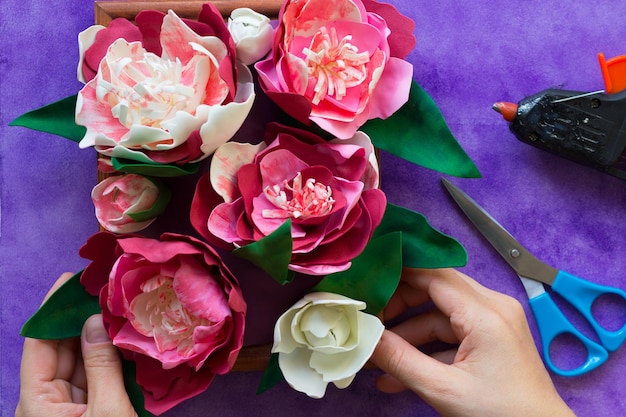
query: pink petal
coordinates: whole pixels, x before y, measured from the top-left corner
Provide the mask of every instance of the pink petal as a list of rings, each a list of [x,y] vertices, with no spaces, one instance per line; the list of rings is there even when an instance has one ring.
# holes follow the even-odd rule
[[[370,99],[369,105],[370,113],[370,118],[380,118],[384,119],[390,116],[394,113],[407,102],[413,75],[413,66],[409,62],[396,58],[391,57],[387,63],[384,70]]]
[[[304,5],[297,17],[295,22],[285,22],[285,25],[294,24],[295,28],[295,35],[306,36],[317,30],[322,25],[329,21],[340,20],[362,22],[365,15],[365,9],[360,7],[360,1],[342,0],[337,0],[330,2],[326,0],[308,0]]]
[[[236,229],[237,221],[243,211],[244,204],[243,199],[239,198],[231,203],[223,203],[218,205],[210,214],[207,225],[209,233],[228,243],[239,242],[241,239]]]
[[[184,65],[188,63],[196,53],[191,43],[197,43],[207,49],[214,57],[218,63],[226,56],[227,52],[225,45],[221,40],[215,37],[201,37],[188,27],[174,12],[170,10],[163,20],[160,37],[163,50],[162,57],[173,60],[178,58]]]
[[[225,298],[225,294],[221,285],[221,280],[215,281],[220,278],[211,276],[206,267],[193,260],[193,257],[187,257],[180,265],[174,277],[174,289],[178,298],[185,309],[194,316],[200,318],[204,318],[214,323],[222,322],[225,318],[230,316],[230,310]]]
[[[404,59],[408,54],[412,52],[415,46],[416,40],[413,34],[415,27],[415,21],[407,16],[401,14],[392,4],[379,2],[374,0],[361,0],[368,12],[368,23],[375,24],[372,20],[372,14],[380,16],[391,31],[388,41],[390,48],[390,56]]]
[[[283,149],[279,149],[264,156],[259,163],[259,169],[263,180],[262,187],[264,188],[268,186],[278,185],[282,186],[284,180],[291,181],[297,174],[308,166],[305,162],[298,158],[289,151]]]
[[[124,126],[120,124],[118,119],[114,118],[111,113],[111,108],[107,103],[99,101],[96,96],[97,78],[94,78],[85,85],[78,94],[76,110],[76,124],[87,127],[87,132],[79,144],[80,148],[85,148],[97,145],[104,145],[113,146],[117,142],[121,141],[124,136],[128,134],[128,129]]]

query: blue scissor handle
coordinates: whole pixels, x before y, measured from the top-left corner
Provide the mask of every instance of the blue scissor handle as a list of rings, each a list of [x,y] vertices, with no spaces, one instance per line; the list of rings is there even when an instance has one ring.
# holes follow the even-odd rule
[[[579,376],[596,368],[608,360],[608,351],[602,346],[586,337],[573,326],[562,313],[548,294],[544,292],[538,296],[530,299],[529,303],[537,324],[540,334],[543,346],[544,359],[551,370],[557,374],[563,376]],[[587,352],[586,362],[579,367],[574,369],[562,369],[556,366],[552,360],[550,354],[550,346],[554,339],[561,334],[571,334],[582,343]]]
[[[601,326],[593,316],[591,310],[594,301],[600,296],[606,294],[613,294],[619,296],[626,302],[626,292],[614,287],[599,285],[583,279],[563,271],[559,271],[552,286],[553,291],[559,294],[580,312],[590,324],[593,328],[604,347],[610,351],[615,351],[623,344],[626,339],[626,322],[619,330],[613,331],[607,330]]]

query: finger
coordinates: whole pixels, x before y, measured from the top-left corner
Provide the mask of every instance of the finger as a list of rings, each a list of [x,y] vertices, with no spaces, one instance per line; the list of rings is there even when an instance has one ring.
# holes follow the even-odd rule
[[[382,336],[371,358],[372,362],[381,369],[394,378],[400,383],[421,395],[440,389],[444,389],[447,383],[454,380],[452,373],[457,372],[454,368],[441,363],[435,359],[421,352],[399,336],[390,331],[385,331]]]
[[[57,348],[60,341],[50,340],[42,340],[26,338],[24,342],[21,366],[20,371],[20,378],[22,390],[31,391],[38,389],[43,383],[52,381],[56,375],[57,367]]]
[[[439,341],[452,344],[461,342],[452,329],[449,318],[438,310],[432,310],[422,314],[406,320],[390,329],[392,331],[414,346],[418,346],[435,341]]]
[[[29,338],[25,338],[23,348],[21,367],[20,374],[20,379],[23,389],[30,390],[41,386],[41,382],[48,382],[53,380],[57,375],[59,361],[58,355],[59,346],[61,342],[56,340],[41,340]],[[44,302],[62,285],[74,275],[72,273],[66,272],[61,275],[49,290],[44,298]]]
[[[376,385],[379,390],[386,393],[393,394],[402,392],[407,390],[407,387],[402,383],[392,376],[388,374],[381,374],[376,380]],[[434,359],[445,364],[453,364],[456,353],[456,349],[452,349],[447,351],[437,352],[431,355]]]
[[[417,289],[405,282],[401,281],[393,295],[390,299],[384,310],[384,320],[392,320],[407,310],[411,308],[419,306],[429,301],[430,298],[427,292]]]
[[[419,290],[426,291],[430,296],[433,302],[446,316],[450,317],[456,314],[459,317],[463,317],[467,314],[481,310],[491,293],[479,284],[466,275],[460,272],[450,268],[438,269],[416,269],[406,268],[403,272],[403,279],[410,285]],[[466,321],[471,321],[474,317],[465,317]]]
[[[132,410],[124,385],[121,361],[117,348],[113,345],[104,328],[101,315],[94,315],[88,319],[83,327],[82,339],[82,352],[87,382],[88,409],[95,415],[126,415],[127,410]]]
[[[451,349],[439,352],[436,352],[431,355],[432,357],[442,363],[449,365],[453,364],[455,360],[458,351],[455,347],[455,349]]]
[[[382,392],[390,394],[394,394],[402,392],[407,390],[407,387],[391,375],[387,374],[381,374],[376,380],[376,387]]]

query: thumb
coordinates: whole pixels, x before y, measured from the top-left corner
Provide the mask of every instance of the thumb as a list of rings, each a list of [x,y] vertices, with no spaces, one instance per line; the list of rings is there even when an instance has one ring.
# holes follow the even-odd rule
[[[93,315],[84,323],[81,340],[81,345],[87,382],[88,410],[87,415],[131,417],[136,415],[126,392],[123,378],[121,361],[118,350],[112,343],[103,325],[101,315]]]

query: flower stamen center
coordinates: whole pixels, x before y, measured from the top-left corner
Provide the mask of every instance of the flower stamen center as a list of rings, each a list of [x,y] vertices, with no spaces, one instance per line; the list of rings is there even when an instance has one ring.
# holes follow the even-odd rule
[[[340,101],[346,94],[347,89],[361,84],[367,78],[367,69],[366,65],[369,61],[369,56],[367,52],[359,52],[357,47],[351,43],[352,36],[348,35],[339,40],[335,27],[329,30],[324,26],[313,36],[310,47],[303,50],[308,71],[308,75],[317,81],[313,91],[312,103],[316,105],[327,96],[333,96]]]
[[[287,180],[283,181],[282,188],[278,184],[271,186],[267,186],[264,190],[264,196],[278,209],[264,209],[262,213],[263,217],[268,218],[286,218],[305,219],[311,217],[317,217],[327,215],[332,209],[335,201],[332,197],[332,191],[330,187],[318,182],[313,178],[307,179],[303,185],[302,180],[302,174],[299,172],[293,180],[291,187]],[[291,196],[289,199],[288,191]]]
[[[161,128],[160,123],[173,117],[177,111],[187,111],[188,103],[195,95],[194,88],[186,85],[181,82],[183,74],[183,65],[178,59],[174,61],[161,58],[153,54],[145,54],[144,59],[134,62],[129,58],[121,59],[114,63],[111,76],[113,84],[100,78],[97,87],[98,100],[107,100],[111,106],[112,115],[123,125],[128,128],[134,125],[140,125]]]
[[[145,317],[146,321],[138,326],[133,325],[137,331],[146,336],[154,338],[155,344],[160,353],[174,349],[183,357],[190,356],[194,351],[193,335],[195,327],[211,325],[210,321],[204,318],[199,318],[191,314],[180,302],[173,285],[173,277],[157,276],[148,280],[141,285],[142,295],[138,296],[135,300],[143,299],[145,303],[134,303],[131,307],[136,318]],[[145,309],[145,313],[137,310],[141,304]]]

